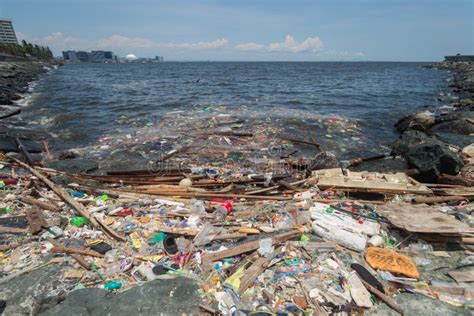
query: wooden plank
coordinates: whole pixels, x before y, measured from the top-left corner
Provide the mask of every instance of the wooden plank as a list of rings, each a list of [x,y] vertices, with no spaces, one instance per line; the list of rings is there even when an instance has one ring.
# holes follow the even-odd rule
[[[247,289],[257,278],[260,274],[264,272],[270,259],[270,255],[265,257],[261,257],[259,258],[246,270],[244,275],[242,279],[241,278],[240,286],[238,291],[239,295],[242,295]]]
[[[474,233],[474,228],[458,220],[439,211],[435,208],[424,204],[413,205],[405,203],[399,204],[388,204],[382,205],[377,208],[377,212],[387,218],[391,223],[393,225],[403,230],[413,233],[424,233],[447,234],[456,236]]]
[[[448,272],[448,276],[449,274],[457,283],[461,283],[465,282],[469,283],[470,282],[474,282],[474,270],[469,270],[471,271],[452,271]]]
[[[38,200],[30,196],[24,196],[19,198],[20,200],[21,201],[25,203],[30,205],[34,205],[39,207],[42,209],[52,211],[61,211],[61,208],[58,206],[53,204]]]
[[[239,245],[225,250],[207,254],[202,257],[202,261],[210,263],[215,261],[249,252],[258,249],[260,246],[260,241],[256,240]],[[273,245],[281,243],[291,239],[302,235],[301,231],[293,230],[292,231],[283,233],[275,236],[272,239],[272,243]]]
[[[42,231],[43,228],[47,228],[48,224],[45,219],[41,211],[35,206],[26,210],[26,217],[28,221],[29,225],[29,229],[31,234],[35,235]]]

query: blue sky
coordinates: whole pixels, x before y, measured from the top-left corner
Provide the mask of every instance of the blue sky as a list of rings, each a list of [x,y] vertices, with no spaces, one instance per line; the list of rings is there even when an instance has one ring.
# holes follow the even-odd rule
[[[325,0],[321,1],[292,0],[254,0],[204,1],[194,0],[156,1],[146,0],[0,0],[0,17],[12,19],[19,37],[50,46],[56,55],[65,49],[85,50],[100,49],[109,49],[122,56],[132,53],[138,56],[164,55],[167,60],[305,60],[309,61],[340,60],[424,61],[440,60],[445,54],[464,53],[474,53],[473,21],[474,17],[473,0],[434,0],[428,1],[406,0]]]

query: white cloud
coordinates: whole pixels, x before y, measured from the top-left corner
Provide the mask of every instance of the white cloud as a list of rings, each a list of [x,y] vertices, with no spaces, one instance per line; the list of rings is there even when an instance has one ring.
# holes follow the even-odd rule
[[[319,37],[307,37],[304,41],[300,43],[295,40],[291,35],[287,35],[284,42],[280,42],[272,43],[267,46],[270,51],[277,51],[298,53],[301,52],[312,52],[316,53],[322,51],[324,47],[323,43]]]
[[[109,37],[96,40],[88,40],[65,35],[60,32],[54,32],[42,38],[31,38],[22,33],[17,32],[17,36],[19,40],[25,39],[30,42],[48,46],[54,51],[58,52],[71,49],[76,50],[87,50],[108,49],[113,50],[119,53],[123,53],[135,49],[144,51],[148,50],[157,50],[166,52],[170,54],[176,54],[187,51],[217,51],[225,48],[225,53],[230,54],[237,52],[241,52],[254,53],[263,52],[275,54],[273,58],[285,53],[296,54],[310,53],[319,58],[328,58],[331,60],[344,60],[359,59],[366,56],[363,52],[350,53],[352,52],[330,50],[325,48],[324,44],[320,38],[316,36],[307,38],[300,42],[290,35],[286,35],[285,40],[281,42],[267,43],[248,42],[238,43],[231,46],[226,38],[222,38],[211,41],[185,42],[161,42],[150,39],[137,37],[133,38],[116,34]]]
[[[195,43],[157,43],[158,45],[157,46],[161,48],[176,49],[217,49],[225,47],[228,43],[228,40],[224,38],[220,39],[219,39],[212,41],[207,41],[209,42],[202,41]]]
[[[101,39],[96,42],[96,46],[103,49],[110,48],[159,48],[176,50],[183,49],[197,49],[201,50],[210,49],[218,49],[223,47],[228,44],[228,40],[224,38],[211,41],[201,41],[194,43],[175,43],[171,42],[165,43],[155,41],[143,38],[131,38],[119,35],[113,35],[105,39]]]
[[[257,51],[280,52],[285,52],[296,53],[307,52],[318,53],[324,50],[324,45],[322,41],[319,37],[307,37],[304,41],[300,42],[296,41],[291,35],[286,35],[284,42],[279,42],[271,43],[267,45],[251,42],[239,44],[234,47],[238,50],[245,51]]]
[[[118,35],[113,35],[108,38],[101,39],[96,42],[96,46],[99,48],[115,48],[119,47],[136,48],[136,47],[143,48],[147,48],[156,47],[157,43],[151,40],[142,38],[129,38],[124,36]]]
[[[266,47],[262,44],[260,44],[252,42],[247,42],[249,43],[244,43],[236,45],[235,47],[237,50],[246,51],[256,51],[264,49]]]

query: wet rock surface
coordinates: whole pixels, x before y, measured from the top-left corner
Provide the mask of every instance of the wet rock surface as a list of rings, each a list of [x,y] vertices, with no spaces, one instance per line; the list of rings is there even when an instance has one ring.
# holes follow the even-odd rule
[[[69,294],[64,301],[52,308],[44,311],[40,315],[46,316],[73,315],[98,315],[110,315],[123,316],[136,314],[141,315],[148,315],[167,314],[180,315],[184,313],[189,314],[197,314],[200,298],[198,294],[199,284],[191,279],[178,277],[178,278],[163,280],[154,280],[143,285],[135,287],[127,291],[115,294],[102,289],[83,289],[74,291]]]
[[[54,161],[45,163],[46,167],[70,173],[74,173],[76,174],[83,173],[87,173],[91,171],[95,170],[99,167],[96,161],[85,159],[76,158],[78,159],[70,159]]]
[[[0,294],[0,300],[7,301],[2,315],[6,316],[15,315],[36,315],[41,309],[50,307],[58,303],[62,298],[73,286],[72,282],[68,281],[63,278],[63,267],[59,264],[52,264],[18,276],[0,285],[1,289]]]
[[[46,72],[44,66],[48,64],[37,62],[0,62],[0,105],[10,105],[14,104],[14,101],[21,98],[20,94],[25,93],[28,89],[28,83],[37,79],[42,73]]]

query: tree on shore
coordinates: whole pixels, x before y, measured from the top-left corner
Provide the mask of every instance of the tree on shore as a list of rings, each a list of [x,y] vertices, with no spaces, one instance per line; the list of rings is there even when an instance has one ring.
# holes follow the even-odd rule
[[[0,44],[0,54],[3,54],[15,56],[29,58],[33,58],[41,60],[46,60],[53,59],[53,54],[49,47],[45,46],[41,46],[36,44],[29,43],[25,40],[21,40],[21,44]]]

